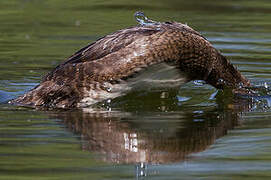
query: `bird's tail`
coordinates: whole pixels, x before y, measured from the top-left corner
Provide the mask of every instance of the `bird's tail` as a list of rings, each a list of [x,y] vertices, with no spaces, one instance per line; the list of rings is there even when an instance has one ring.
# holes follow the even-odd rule
[[[59,108],[74,107],[76,104],[76,100],[78,99],[75,93],[71,92],[72,91],[70,87],[69,86],[59,85],[54,82],[50,81],[45,81],[36,87],[25,94],[17,98],[10,101],[9,103],[21,106],[33,107],[50,108]]]

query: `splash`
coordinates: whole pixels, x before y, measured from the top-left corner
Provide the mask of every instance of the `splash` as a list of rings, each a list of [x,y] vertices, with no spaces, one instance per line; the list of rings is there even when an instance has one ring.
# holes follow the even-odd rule
[[[270,111],[271,109],[271,82],[259,82],[256,84],[254,84],[250,87],[246,87],[241,84],[240,84],[239,88],[235,94],[240,97],[243,98],[249,99],[251,100],[251,104],[250,111]]]
[[[247,92],[245,93],[240,93],[241,95],[249,97],[270,97],[271,93],[271,86],[270,88],[271,83],[267,82],[261,82],[257,84],[251,84],[253,85],[249,87],[242,85],[244,84],[240,84],[238,90],[237,88],[237,93],[240,90],[244,90]]]
[[[134,16],[136,20],[139,24],[143,26],[154,25],[159,25],[160,23],[161,22],[157,22],[150,19],[146,17],[144,13],[143,12],[139,12],[139,11],[135,13]]]

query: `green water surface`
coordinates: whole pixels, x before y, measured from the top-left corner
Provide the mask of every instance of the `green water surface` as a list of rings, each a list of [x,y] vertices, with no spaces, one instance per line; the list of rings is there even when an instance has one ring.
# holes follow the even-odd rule
[[[104,1],[46,0],[1,0],[0,6],[0,179],[6,180],[53,179],[186,179],[271,179],[271,102],[268,94],[271,83],[271,2],[267,0],[252,1],[238,0],[221,1],[213,0],[192,0],[188,1],[180,0],[156,1],[144,0],[130,1],[124,0]],[[137,10],[144,11],[146,15],[157,21],[177,21],[185,23],[199,31],[236,65],[241,72],[256,86],[267,86],[267,92],[263,97],[249,99],[235,98],[229,93],[219,91],[207,85],[187,84],[179,89],[144,91],[133,91],[126,95],[100,104],[101,108],[95,111],[90,109],[61,111],[43,111],[8,105],[7,102],[37,85],[45,74],[80,48],[107,34],[136,24],[133,15]]]

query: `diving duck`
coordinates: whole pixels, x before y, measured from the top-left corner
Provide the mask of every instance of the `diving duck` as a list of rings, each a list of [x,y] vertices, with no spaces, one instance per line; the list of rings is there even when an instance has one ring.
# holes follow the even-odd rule
[[[207,83],[218,89],[226,89],[224,88],[237,89],[241,84],[244,86],[249,86],[250,82],[216,49],[212,45],[207,39],[187,25],[177,22],[157,22],[149,19],[141,12],[135,12],[135,18],[140,23],[136,26],[120,30],[114,33],[105,36],[79,50],[62,63],[55,68],[44,77],[39,85],[25,94],[9,102],[14,104],[33,107],[66,108],[85,107],[110,98],[114,98],[122,95],[126,93],[132,88],[137,86],[138,82],[143,81],[162,72],[164,76],[173,72],[174,76],[171,80],[175,85],[180,85],[176,82],[184,83],[193,80],[203,80]],[[153,85],[155,81],[162,85],[164,81],[157,79],[153,81],[144,81],[148,84]],[[152,68],[153,75],[145,75]]]

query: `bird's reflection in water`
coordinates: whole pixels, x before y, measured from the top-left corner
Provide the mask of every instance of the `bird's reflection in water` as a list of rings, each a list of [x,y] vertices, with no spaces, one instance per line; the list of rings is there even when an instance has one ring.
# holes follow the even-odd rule
[[[80,133],[84,141],[82,148],[89,151],[101,153],[104,160],[108,162],[121,163],[136,163],[140,162],[155,163],[168,163],[177,162],[185,159],[189,154],[205,150],[209,145],[213,144],[216,138],[223,136],[226,132],[237,124],[237,116],[233,114],[230,114],[223,116],[217,114],[213,115],[208,113],[204,114],[194,113],[190,114],[186,113],[182,113],[178,114],[168,113],[165,115],[156,115],[156,117],[150,117],[144,116],[145,119],[150,119],[145,121],[140,118],[144,117],[131,117],[136,115],[130,114],[131,118],[138,118],[139,122],[133,120],[129,123],[129,116],[121,117],[113,113],[81,113],[77,112],[63,117],[64,121],[70,129],[76,133]],[[169,116],[175,116],[173,118]]]
[[[171,96],[163,97],[161,92],[156,94],[152,92],[152,95],[146,94],[141,97],[133,97],[137,103],[138,111],[132,110],[137,108],[129,106],[134,102],[126,102],[119,106],[121,110],[115,111],[113,106],[112,111],[96,111],[86,112],[82,110],[67,112],[56,113],[55,115],[65,123],[70,131],[81,135],[82,143],[82,150],[89,151],[97,155],[100,160],[110,163],[121,164],[136,164],[136,177],[143,177],[147,175],[147,165],[176,163],[189,159],[191,154],[204,151],[219,138],[227,134],[228,130],[232,129],[242,123],[242,113],[250,111],[258,105],[250,99],[235,98],[225,93],[218,93],[214,99],[215,105],[211,106],[179,106],[175,95],[175,102]],[[133,99],[126,96],[124,99]],[[168,112],[162,112],[165,108]],[[125,102],[123,99],[118,101]],[[142,97],[143,101],[139,101]]]
[[[69,129],[75,133],[81,134],[82,142],[82,149],[90,152],[98,153],[102,160],[110,163],[127,164],[139,164],[139,168],[144,167],[144,163],[151,164],[171,163],[180,162],[188,158],[190,154],[202,151],[206,149],[215,142],[216,139],[227,134],[227,131],[235,127],[240,123],[239,118],[241,112],[248,109],[250,105],[248,103],[238,108],[232,104],[222,102],[217,98],[217,106],[209,107],[192,107],[170,112],[144,112],[140,113],[136,112],[124,112],[120,111],[102,112],[97,111],[91,112],[75,111],[69,112],[57,113],[58,118],[62,119]]]

